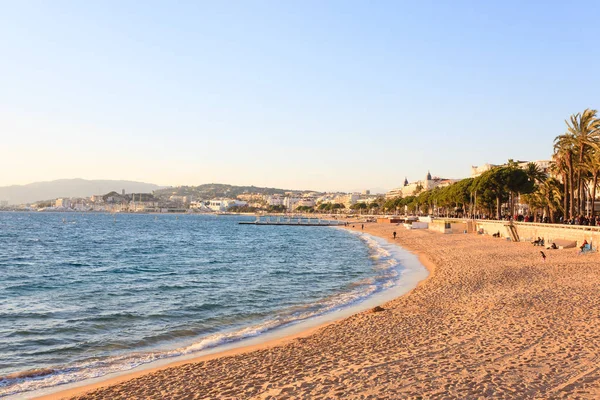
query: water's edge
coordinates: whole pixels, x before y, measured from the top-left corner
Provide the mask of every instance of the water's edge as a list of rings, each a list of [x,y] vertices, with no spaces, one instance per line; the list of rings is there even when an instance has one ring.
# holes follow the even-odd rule
[[[403,295],[410,291],[429,274],[416,255],[382,238],[359,232],[348,231],[342,228],[329,228],[343,230],[349,234],[359,236],[365,244],[376,253],[380,253],[394,261],[393,267],[398,273],[393,284],[379,289],[341,303],[332,302],[332,306],[315,315],[308,315],[288,321],[278,321],[271,324],[261,324],[247,327],[231,332],[224,332],[202,338],[197,342],[185,348],[159,354],[156,358],[141,359],[139,364],[123,370],[112,371],[97,377],[84,379],[36,390],[14,394],[7,397],[13,399],[29,399],[60,392],[71,389],[97,384],[102,382],[147,370],[164,367],[184,361],[189,361],[210,355],[217,355],[225,351],[263,344],[301,333],[371,308]]]

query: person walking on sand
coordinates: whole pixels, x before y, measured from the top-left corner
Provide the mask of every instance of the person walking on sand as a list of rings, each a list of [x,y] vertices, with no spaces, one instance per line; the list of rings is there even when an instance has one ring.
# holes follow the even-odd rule
[[[361,230],[364,230],[364,224],[361,225]]]
[[[546,256],[544,252],[542,251],[540,251],[542,257],[542,261],[545,262],[546,260]]]
[[[394,230],[393,235],[394,241],[396,238],[397,232],[395,231]]]

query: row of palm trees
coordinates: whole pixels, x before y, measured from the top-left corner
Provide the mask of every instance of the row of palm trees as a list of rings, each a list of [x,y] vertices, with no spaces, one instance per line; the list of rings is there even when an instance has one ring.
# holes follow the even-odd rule
[[[570,219],[585,214],[589,211],[592,217],[595,215],[594,205],[600,172],[600,120],[595,109],[587,109],[581,113],[574,114],[566,121],[567,130],[564,134],[557,136],[554,142],[554,149],[552,171],[554,175],[561,177],[563,188],[562,209],[566,218]]]

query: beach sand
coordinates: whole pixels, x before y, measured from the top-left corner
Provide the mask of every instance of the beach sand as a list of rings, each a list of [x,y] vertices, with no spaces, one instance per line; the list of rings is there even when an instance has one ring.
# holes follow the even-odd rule
[[[420,255],[433,273],[409,294],[382,305],[384,312],[363,312],[297,337],[257,348],[231,352],[222,356],[160,369],[121,382],[109,381],[99,388],[86,387],[53,395],[58,398],[79,393],[77,399],[197,399],[220,398],[256,399],[393,398],[600,398],[600,258],[598,254],[577,255],[575,250],[544,250],[548,257],[543,263],[539,247],[471,234],[445,235],[424,230],[407,231],[402,226],[365,224],[365,232],[391,239],[392,231],[398,231],[397,244]]]

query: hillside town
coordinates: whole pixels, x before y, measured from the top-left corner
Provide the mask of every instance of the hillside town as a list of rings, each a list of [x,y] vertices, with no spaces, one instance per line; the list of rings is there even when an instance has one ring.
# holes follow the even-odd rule
[[[425,193],[446,188],[462,180],[434,176],[428,171],[424,180],[409,182],[406,177],[402,185],[383,194],[371,194],[369,190],[354,193],[303,191],[286,191],[278,189],[233,186],[213,184],[200,187],[176,187],[157,190],[150,193],[128,193],[123,189],[119,192],[114,191],[87,197],[64,197],[27,204],[9,205],[7,201],[0,202],[0,209],[48,212],[96,212],[119,213],[263,213],[271,212],[284,213],[304,212],[355,213],[367,214],[409,212],[407,204],[402,211],[390,204],[401,199],[408,200]],[[526,169],[529,164],[533,164],[544,175],[549,176],[551,161],[543,160],[531,162],[510,160],[519,168]],[[479,177],[486,172],[503,165],[487,164],[471,167],[471,179]],[[421,207],[417,202],[417,207],[411,207],[410,212],[416,214],[431,213],[427,207]],[[521,213],[527,207],[523,204],[519,204]]]
[[[123,190],[119,193],[114,191],[106,194],[80,198],[60,198],[50,201],[44,201],[28,204],[9,206],[5,201],[0,208],[14,210],[49,212],[98,212],[121,213],[214,213],[237,212],[287,212],[306,211],[317,208],[329,210],[349,210],[357,204],[368,205],[378,201],[382,196],[370,194],[368,190],[358,193],[287,192],[279,194],[242,193],[230,198],[221,197],[215,198],[200,198],[178,195],[177,190],[173,190],[170,195],[151,193],[127,193]]]

